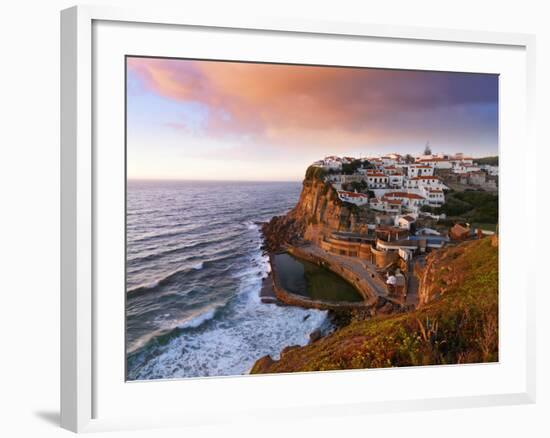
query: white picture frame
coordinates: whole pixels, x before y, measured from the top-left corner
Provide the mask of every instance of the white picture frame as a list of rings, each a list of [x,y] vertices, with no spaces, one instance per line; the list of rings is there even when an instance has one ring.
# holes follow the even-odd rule
[[[246,17],[229,21],[222,17],[193,15],[191,11],[134,10],[80,5],[61,12],[61,342],[61,427],[77,432],[184,425],[228,421],[251,416],[270,418],[288,414],[294,418],[315,415],[363,414],[370,412],[394,412],[408,410],[532,403],[535,399],[535,313],[534,308],[535,274],[528,265],[520,268],[522,312],[518,326],[521,331],[521,380],[519,389],[511,391],[418,398],[413,395],[373,400],[357,396],[348,403],[325,403],[304,398],[298,406],[277,405],[268,410],[244,405],[229,413],[215,408],[208,416],[198,401],[196,415],[186,415],[185,410],[164,412],[161,407],[149,416],[131,415],[121,409],[118,414],[98,415],[102,408],[98,396],[98,374],[102,368],[97,353],[101,337],[97,331],[98,321],[106,322],[95,297],[98,281],[96,236],[98,217],[97,206],[99,193],[96,189],[97,176],[102,162],[94,153],[94,123],[98,117],[95,91],[97,70],[93,62],[98,46],[94,25],[98,23],[129,23],[135,26],[179,26],[207,33],[227,29],[250,33],[249,39],[265,31],[274,36],[334,36],[415,44],[433,43],[483,47],[521,52],[526,64],[519,66],[526,81],[522,100],[525,105],[525,123],[519,122],[525,129],[519,132],[526,152],[534,152],[533,127],[535,38],[531,35],[376,25],[363,23],[318,22],[305,20]],[[223,390],[238,390],[247,379],[237,378],[193,380],[192,387],[224,385]],[[525,203],[534,198],[529,192],[535,185],[535,172],[528,173],[524,163],[518,162],[518,171],[524,175],[525,182],[516,188],[514,193],[525,193]],[[277,379],[275,384],[315,385],[311,377],[301,374]],[[348,385],[362,374],[354,372],[341,372],[327,385]],[[514,251],[514,243],[501,249],[501,260]],[[256,387],[274,377],[253,377]],[[404,371],[395,369],[390,371],[397,380]],[[128,383],[135,398],[137,384]],[[503,165],[503,183],[506,187],[506,165]],[[171,382],[159,382],[165,389]],[[347,384],[340,376],[345,375]]]

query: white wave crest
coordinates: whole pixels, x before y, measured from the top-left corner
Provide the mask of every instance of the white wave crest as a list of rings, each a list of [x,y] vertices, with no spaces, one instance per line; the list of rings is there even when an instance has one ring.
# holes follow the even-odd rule
[[[197,328],[205,322],[214,318],[217,310],[217,308],[213,308],[205,312],[193,317],[178,325],[178,328],[182,329],[187,328]]]

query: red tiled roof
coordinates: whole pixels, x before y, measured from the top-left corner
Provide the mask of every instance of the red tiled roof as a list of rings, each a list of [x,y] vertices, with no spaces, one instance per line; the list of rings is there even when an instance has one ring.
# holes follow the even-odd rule
[[[389,192],[391,193],[387,193],[383,196],[388,197],[396,197],[414,199],[425,199],[425,198],[417,194],[404,192]]]
[[[345,191],[340,191],[337,193],[344,195],[348,197],[355,198],[368,198],[368,195],[362,193],[358,193]]]
[[[411,178],[411,180],[420,180],[422,179],[439,180],[439,178],[434,176],[419,176]]]
[[[436,157],[434,158],[425,158],[418,160],[421,162],[435,162],[448,161],[450,160],[442,158]]]

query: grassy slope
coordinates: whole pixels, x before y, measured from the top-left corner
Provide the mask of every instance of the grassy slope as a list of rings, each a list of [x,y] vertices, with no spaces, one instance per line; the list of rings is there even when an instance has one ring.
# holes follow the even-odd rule
[[[262,373],[327,370],[460,363],[498,361],[498,249],[491,246],[489,238],[481,240],[462,244],[457,247],[444,250],[434,265],[435,273],[431,279],[431,290],[437,290],[437,284],[441,283],[445,290],[441,297],[420,309],[409,313],[375,318],[364,321],[357,321],[310,345],[292,350],[282,355],[282,359],[271,364],[253,367],[252,373]]]

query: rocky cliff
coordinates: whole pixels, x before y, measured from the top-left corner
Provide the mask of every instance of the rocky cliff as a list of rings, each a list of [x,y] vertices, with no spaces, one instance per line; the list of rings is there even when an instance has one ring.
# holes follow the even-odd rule
[[[322,233],[328,232],[333,230],[360,231],[361,227],[360,223],[366,223],[366,218],[360,217],[367,213],[350,204],[344,203],[339,199],[337,193],[331,185],[324,182],[319,172],[313,172],[311,167],[306,173],[299,199],[295,207],[284,216],[275,216],[267,223],[263,224],[262,229],[265,241],[265,246],[268,251],[278,251],[285,243],[295,243],[303,239],[316,241]]]
[[[304,347],[300,347],[284,352],[279,361],[266,357],[256,362],[251,373],[267,373],[403,366],[490,362],[498,361],[498,249],[488,237],[431,253],[419,284],[426,302],[415,311],[396,315],[378,316],[365,320],[354,321],[339,330]]]

